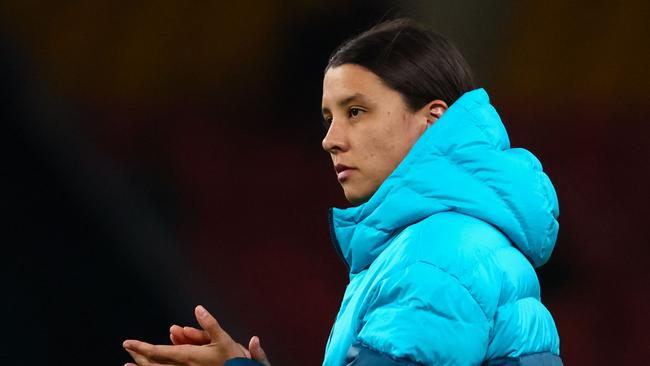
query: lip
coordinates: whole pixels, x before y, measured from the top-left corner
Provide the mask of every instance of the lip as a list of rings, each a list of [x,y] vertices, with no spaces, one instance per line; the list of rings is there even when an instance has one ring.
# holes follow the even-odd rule
[[[353,172],[353,171],[357,169],[341,164],[336,164],[334,168],[335,168],[339,182],[343,182],[345,180],[349,178],[349,177]]]

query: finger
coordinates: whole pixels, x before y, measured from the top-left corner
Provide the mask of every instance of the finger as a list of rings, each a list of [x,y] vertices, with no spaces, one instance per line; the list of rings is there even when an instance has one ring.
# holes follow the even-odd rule
[[[182,328],[184,336],[188,341],[190,343],[196,345],[202,345],[211,343],[211,338],[209,334],[205,331],[190,327],[187,326]]]
[[[129,362],[124,365],[125,366],[175,366],[172,364],[167,364],[155,363],[151,362],[148,360],[143,356],[138,354],[133,351],[126,350],[128,351],[134,359],[137,363],[138,364]]]
[[[144,356],[147,362],[170,363],[187,363],[192,356],[192,351],[187,347],[193,347],[195,346],[180,345],[176,346],[158,345],[153,345],[145,342],[134,340],[128,340],[123,343],[124,348],[128,351],[136,352],[140,356]],[[135,360],[140,364],[137,359]]]
[[[174,345],[188,344],[195,345],[203,345],[211,343],[211,339],[207,332],[197,329],[193,327],[181,327],[177,325],[172,325],[170,328],[170,339]]]
[[[172,342],[172,344],[177,345],[186,344],[190,343],[186,338],[183,331],[183,328],[177,325],[172,325],[170,328],[170,339]]]
[[[127,352],[129,353],[132,358],[137,364],[139,366],[147,366],[148,364],[148,360],[143,356],[134,351],[129,349],[129,348],[124,347]],[[134,364],[128,363],[126,364],[130,366]]]
[[[173,366],[172,364],[168,364],[158,363],[152,362],[149,360],[144,356],[138,353],[127,348],[126,349],[126,350],[131,356],[136,363],[128,362],[123,365],[126,366]]]
[[[211,342],[215,342],[224,336],[224,334],[227,335],[220,326],[216,319],[202,306],[198,305],[195,309],[195,315],[197,320],[201,326],[208,334],[211,340]]]
[[[130,366],[132,365],[143,366],[152,366],[151,362],[145,357],[144,356],[139,354],[134,351],[127,349],[126,350],[131,356],[136,363],[136,364],[130,363],[126,364]]]
[[[152,362],[146,358],[146,357],[135,352],[127,349],[127,351],[137,363],[138,364],[129,362],[124,365],[125,366],[173,366],[176,364],[165,364]]]
[[[262,349],[260,340],[258,336],[253,336],[249,343],[249,348],[252,359],[261,363],[267,366],[271,366],[269,361],[263,349]]]

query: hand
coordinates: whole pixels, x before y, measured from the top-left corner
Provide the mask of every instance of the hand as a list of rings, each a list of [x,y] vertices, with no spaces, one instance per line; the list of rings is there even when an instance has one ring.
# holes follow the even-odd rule
[[[211,343],[211,339],[209,334],[204,330],[197,329],[189,326],[181,327],[177,325],[172,325],[170,328],[170,339],[173,345],[179,345],[187,345],[186,344],[199,346],[204,345]],[[251,358],[251,355],[248,349],[241,345],[242,344],[237,343],[245,354],[247,358]]]
[[[222,365],[226,360],[237,357],[245,357],[250,358],[251,354],[241,345],[233,341],[231,337],[221,328],[215,318],[210,315],[202,306],[197,306],[195,313],[197,319],[204,331],[189,327],[176,337],[178,330],[174,327],[170,328],[172,342],[176,341],[180,343],[184,341],[192,341],[184,344],[176,344],[171,346],[157,345],[152,345],[145,342],[130,340],[125,341],[123,345],[139,366],[161,366],[167,364],[195,366],[205,366]],[[253,337],[249,343],[254,354],[254,359],[266,365],[270,365],[259,343],[259,338]],[[204,343],[208,337],[210,343]],[[192,342],[202,344],[198,345],[191,344]],[[128,366],[135,366],[131,362]]]
[[[183,327],[176,325],[172,325],[170,328],[170,339],[174,345],[181,345],[185,344],[198,345],[210,344],[210,337],[206,331],[187,326]],[[258,336],[253,336],[249,342],[249,348],[247,349],[240,345],[244,351],[247,357],[259,362],[267,366],[271,366],[265,353],[261,347],[261,343]]]

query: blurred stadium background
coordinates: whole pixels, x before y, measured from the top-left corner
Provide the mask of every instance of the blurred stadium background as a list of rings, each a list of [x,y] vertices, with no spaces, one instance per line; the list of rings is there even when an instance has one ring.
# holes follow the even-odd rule
[[[513,146],[527,147],[539,156],[556,187],[561,203],[561,229],[556,251],[549,264],[539,270],[543,300],[554,315],[560,334],[565,365],[641,364],[649,360],[650,293],[648,221],[650,217],[650,100],[649,3],[645,1],[405,1],[245,1],[241,2],[103,1],[3,1],[0,5],[0,82],[2,137],[3,277],[1,364],[53,365],[74,364],[120,365],[129,359],[120,344],[127,337],[167,343],[169,324],[193,324],[192,306],[204,303],[234,337],[244,344],[251,335],[258,334],[274,365],[313,365],[321,363],[324,346],[348,277],[329,242],[326,213],[329,206],[346,206],[328,157],[320,148],[323,131],[319,113],[322,71],[333,48],[345,38],[384,18],[409,15],[450,37],[466,55],[509,130]]]

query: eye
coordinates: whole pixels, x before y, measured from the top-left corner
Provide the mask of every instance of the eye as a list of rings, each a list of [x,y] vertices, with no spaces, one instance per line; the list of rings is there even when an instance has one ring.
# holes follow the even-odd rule
[[[364,110],[360,108],[356,107],[351,107],[348,113],[350,118],[355,118],[359,116]]]

